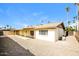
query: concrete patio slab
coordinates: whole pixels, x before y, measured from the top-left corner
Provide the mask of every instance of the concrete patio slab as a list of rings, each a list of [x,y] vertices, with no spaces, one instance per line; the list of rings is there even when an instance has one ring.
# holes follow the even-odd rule
[[[34,39],[24,40],[20,38],[17,37],[19,36],[9,35],[11,36],[7,36],[11,38],[19,44],[26,49],[29,49],[34,55],[39,56],[79,56],[79,44],[76,40],[74,36],[68,36],[65,41],[63,41],[51,42],[40,40]]]

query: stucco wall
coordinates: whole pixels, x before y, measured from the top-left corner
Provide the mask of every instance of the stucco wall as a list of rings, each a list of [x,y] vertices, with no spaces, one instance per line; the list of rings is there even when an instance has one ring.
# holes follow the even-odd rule
[[[59,37],[59,32],[57,28],[55,31],[55,41],[58,41]]]
[[[61,28],[57,28],[59,35],[59,37],[63,37],[61,36],[65,35],[65,33],[63,29]]]
[[[62,37],[64,34],[65,36],[65,31],[61,28],[57,28],[55,32],[55,37],[57,42],[61,36]]]
[[[28,30],[26,30],[23,32],[24,36],[30,36],[30,31]]]
[[[55,31],[53,30],[48,30],[48,35],[39,35],[39,30],[36,30],[35,33],[35,38],[38,39],[49,41],[55,41]]]
[[[30,31],[34,31],[35,30],[31,30],[27,29],[29,30],[21,30],[19,31],[19,35],[24,36],[31,36],[30,33]]]
[[[64,34],[64,30],[60,28],[56,28],[58,29],[50,29],[52,30],[48,29],[48,35],[39,35],[39,30],[36,30],[35,33],[35,38],[37,39],[49,41],[55,42],[56,41],[60,38],[58,37],[62,37]]]
[[[3,31],[3,35],[14,35],[15,34],[14,31]]]

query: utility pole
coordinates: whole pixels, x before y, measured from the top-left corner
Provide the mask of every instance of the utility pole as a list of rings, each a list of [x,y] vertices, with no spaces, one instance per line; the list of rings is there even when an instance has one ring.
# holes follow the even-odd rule
[[[77,15],[77,31],[79,31],[79,3],[76,3],[77,7],[77,11],[76,9]]]

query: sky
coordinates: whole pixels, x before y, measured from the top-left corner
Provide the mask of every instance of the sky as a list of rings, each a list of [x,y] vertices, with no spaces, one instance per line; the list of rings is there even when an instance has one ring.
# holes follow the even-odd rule
[[[67,13],[65,8],[68,6],[69,8],[70,6],[69,17],[69,21],[72,21],[74,16],[76,16],[76,12],[77,6],[76,8],[75,4],[71,3],[0,3],[0,26],[4,26],[9,25],[15,28],[21,28],[32,25],[45,24],[49,21],[52,22],[64,22],[65,27],[67,24]]]

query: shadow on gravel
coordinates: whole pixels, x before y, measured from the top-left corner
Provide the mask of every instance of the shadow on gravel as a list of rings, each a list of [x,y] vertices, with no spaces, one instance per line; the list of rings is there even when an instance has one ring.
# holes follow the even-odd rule
[[[6,37],[0,37],[0,56],[34,56],[34,54],[33,54],[27,49],[28,50],[25,49],[16,42],[11,39],[12,38]]]

